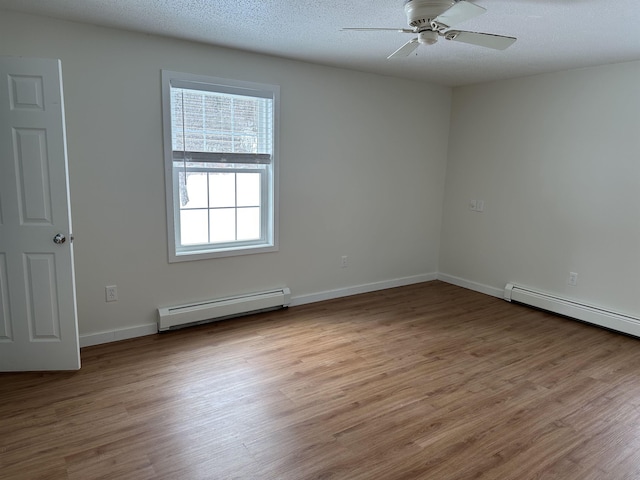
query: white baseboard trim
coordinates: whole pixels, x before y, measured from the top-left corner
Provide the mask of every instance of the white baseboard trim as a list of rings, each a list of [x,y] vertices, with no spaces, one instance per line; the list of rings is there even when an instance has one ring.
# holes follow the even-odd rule
[[[354,295],[430,281],[438,279],[438,273],[430,273],[354,286],[311,294],[298,296],[293,296],[289,306],[291,307]],[[80,347],[86,347],[133,338],[154,334],[158,333],[158,328],[157,323],[143,325],[116,330],[82,335],[80,337]]]
[[[504,298],[504,288],[498,288],[483,284],[446,274],[438,273],[437,275],[437,279],[442,281],[448,283],[485,294],[500,298]]]
[[[291,307],[333,299],[392,288],[430,281],[436,280],[439,274],[435,273],[424,274],[365,284],[310,294],[297,296],[293,296],[290,305]]]
[[[158,329],[157,323],[143,325],[105,332],[101,332],[92,334],[80,335],[80,348],[85,347],[118,341],[133,338],[149,335],[157,333]]]
[[[424,274],[359,285],[305,295],[293,296],[290,303],[291,307],[381,290],[437,280],[498,298],[504,298],[504,288],[498,288],[443,273],[429,273]],[[80,337],[80,347],[86,347],[128,339],[154,334],[158,332],[157,322],[143,325],[115,330],[82,335]],[[636,325],[635,330],[630,331],[617,325],[603,325],[596,322],[592,323],[640,337],[640,324]],[[635,323],[640,322],[639,318],[631,318]]]

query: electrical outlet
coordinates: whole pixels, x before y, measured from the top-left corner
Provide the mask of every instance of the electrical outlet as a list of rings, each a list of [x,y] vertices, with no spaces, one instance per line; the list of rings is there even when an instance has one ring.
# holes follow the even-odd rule
[[[574,272],[570,272],[569,274],[568,281],[568,285],[573,286],[577,286],[577,284],[578,274]]]
[[[471,211],[478,212],[483,212],[484,210],[484,200],[480,200],[474,199],[469,201],[469,208]]]
[[[105,289],[105,298],[106,302],[114,302],[118,300],[117,288],[118,287],[114,285],[112,286],[106,286]]]
[[[345,268],[348,267],[348,256],[345,255],[341,257],[341,268]]]

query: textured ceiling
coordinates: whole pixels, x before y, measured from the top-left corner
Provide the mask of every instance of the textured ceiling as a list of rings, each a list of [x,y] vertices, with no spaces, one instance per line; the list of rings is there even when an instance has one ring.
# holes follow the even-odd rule
[[[341,31],[341,27],[407,27],[402,0],[232,0],[0,0],[0,9],[17,11],[180,38],[311,62],[401,77],[424,80],[444,85],[454,86],[554,71],[640,59],[640,4],[635,0],[479,0],[472,2],[487,9],[486,13],[455,27],[461,30],[477,31],[518,37],[518,41],[507,50],[497,51],[441,39],[435,46],[421,46],[410,57],[390,60],[385,57],[413,37],[392,31],[368,32]]]

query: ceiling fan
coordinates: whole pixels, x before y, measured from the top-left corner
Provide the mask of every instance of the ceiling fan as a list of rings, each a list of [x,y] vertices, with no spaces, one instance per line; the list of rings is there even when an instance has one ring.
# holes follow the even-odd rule
[[[487,9],[464,0],[405,0],[404,8],[410,28],[346,28],[342,30],[367,31],[394,31],[405,33],[417,34],[417,37],[410,40],[390,55],[388,58],[407,57],[421,44],[432,45],[438,41],[438,37],[443,37],[447,40],[455,41],[500,50],[504,50],[515,42],[517,38],[492,34],[455,30],[449,30],[452,26],[483,14]]]

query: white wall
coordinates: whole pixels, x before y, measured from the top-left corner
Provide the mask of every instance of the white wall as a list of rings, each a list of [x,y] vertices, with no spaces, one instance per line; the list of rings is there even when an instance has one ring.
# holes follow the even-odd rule
[[[394,279],[434,274],[437,270],[451,93],[448,88],[302,63],[163,38],[4,12],[0,17],[0,54],[62,59],[66,106],[72,211],[74,226],[80,334],[115,331],[155,323],[157,306],[287,285],[297,297]],[[280,252],[175,264],[168,264],[161,128],[160,70],[164,69],[281,85]],[[104,300],[104,286],[118,285],[119,302],[106,304]],[[340,255],[349,255],[349,268],[340,269]]]
[[[638,317],[640,313],[640,107],[640,62],[635,62],[552,74],[454,89],[453,97],[441,252],[439,270],[444,274],[501,290],[508,281],[518,283]],[[485,200],[485,213],[472,213],[468,207],[470,199]],[[577,287],[567,286],[569,271],[579,273]]]

